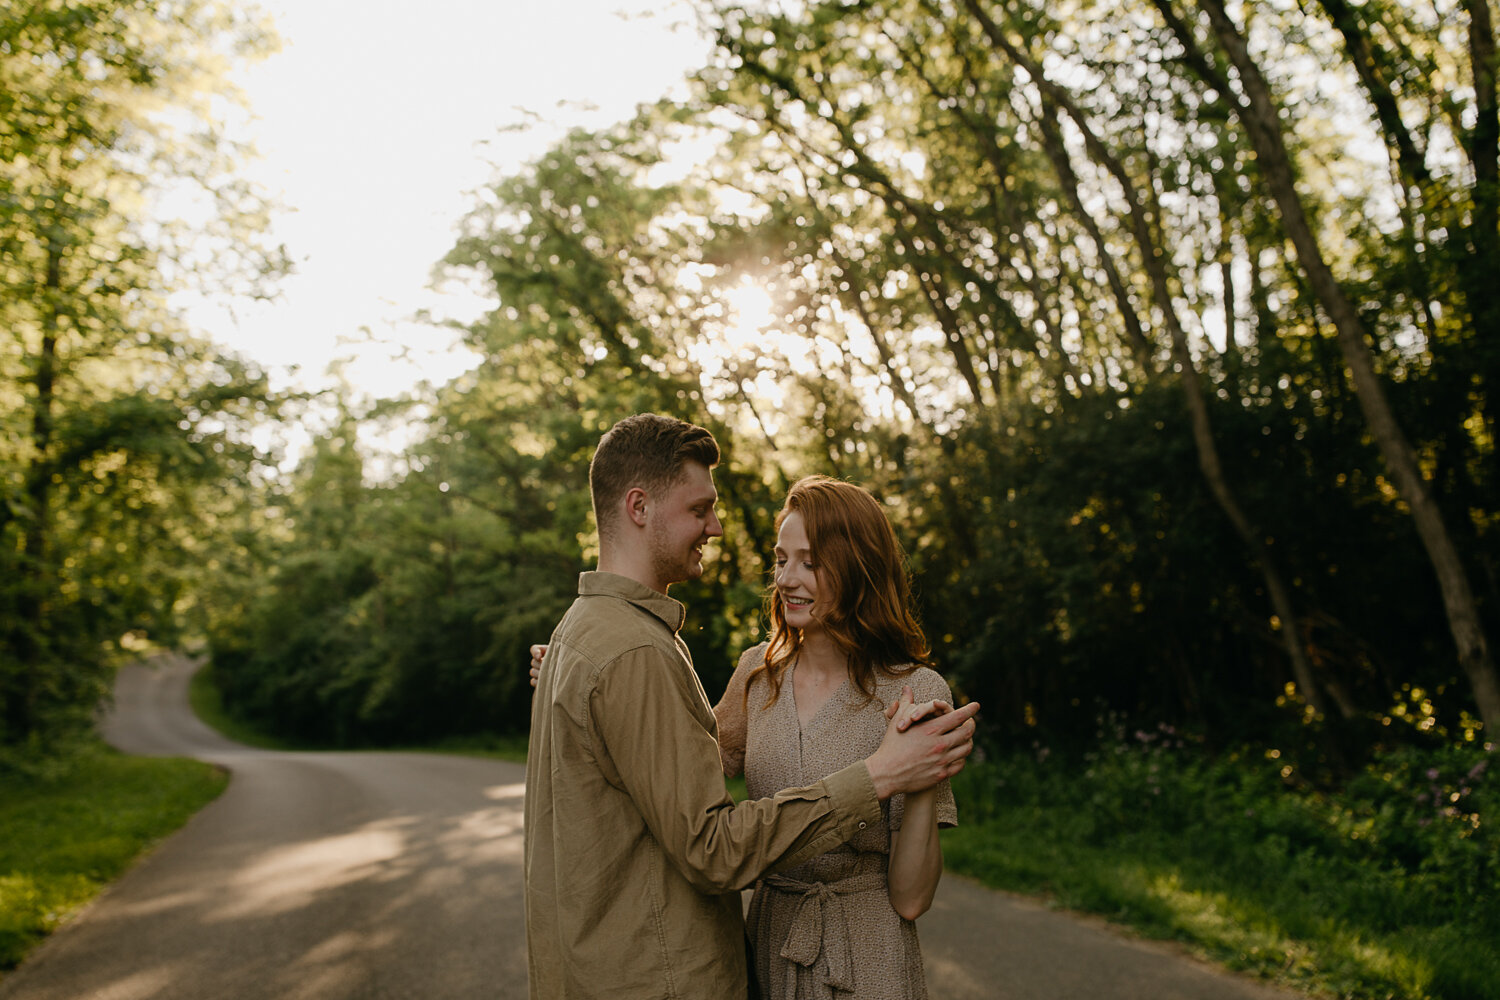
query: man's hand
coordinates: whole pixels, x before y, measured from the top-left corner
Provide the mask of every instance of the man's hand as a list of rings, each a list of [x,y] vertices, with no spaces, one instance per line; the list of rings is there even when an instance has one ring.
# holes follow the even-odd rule
[[[888,730],[880,746],[866,761],[878,797],[884,801],[894,794],[922,791],[960,772],[973,749],[974,717],[980,706],[975,701],[954,710],[938,701],[915,704],[912,690],[907,686],[896,705],[887,708]],[[922,722],[922,716],[938,713]]]
[[[537,686],[542,662],[548,648],[547,644],[537,644],[530,647],[531,658],[529,671],[530,683],[533,688]]]

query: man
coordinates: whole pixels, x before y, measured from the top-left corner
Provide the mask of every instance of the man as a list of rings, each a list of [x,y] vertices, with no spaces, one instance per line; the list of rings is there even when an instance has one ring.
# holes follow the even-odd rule
[[[529,987],[533,998],[741,998],[748,989],[739,891],[769,871],[785,869],[832,848],[881,818],[879,802],[896,793],[918,791],[958,772],[972,747],[974,703],[896,733],[894,726],[874,755],[811,786],[735,805],[725,791],[714,716],[679,633],[685,609],[667,595],[669,585],[701,576],[703,545],[722,534],[711,471],[720,455],[708,430],[668,417],[642,413],[618,422],[601,440],[590,467],[590,485],[600,540],[598,571],[581,574],[578,597],[552,635],[534,698],[524,810]]]

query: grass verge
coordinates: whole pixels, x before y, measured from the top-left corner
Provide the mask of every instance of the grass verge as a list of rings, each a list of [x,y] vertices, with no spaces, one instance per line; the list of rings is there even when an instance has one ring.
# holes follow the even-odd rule
[[[228,776],[211,765],[191,760],[128,757],[94,741],[40,775],[0,773],[0,971],[14,968],[29,950],[124,872],[139,855],[176,829],[223,790]]]
[[[1254,760],[1208,766],[1199,760],[1135,751],[1098,756],[1086,766],[1065,767],[1019,758],[972,765],[955,782],[963,825],[943,835],[945,865],[993,887],[1048,899],[1061,908],[1103,916],[1148,938],[1177,941],[1197,955],[1229,968],[1308,993],[1358,1000],[1500,1000],[1500,894],[1495,883],[1493,842],[1475,813],[1445,830],[1418,810],[1402,817],[1399,768],[1387,761],[1376,767],[1385,797],[1354,787],[1334,796],[1260,780]],[[1430,761],[1419,769],[1424,781],[1444,780]],[[1432,810],[1420,793],[1408,797],[1420,809]]]

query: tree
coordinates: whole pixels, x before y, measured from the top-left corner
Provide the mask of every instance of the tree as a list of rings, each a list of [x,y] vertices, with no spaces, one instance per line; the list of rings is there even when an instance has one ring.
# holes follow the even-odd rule
[[[1259,169],[1279,210],[1279,218],[1320,307],[1328,314],[1367,422],[1427,551],[1440,588],[1461,667],[1469,681],[1482,717],[1490,731],[1500,730],[1500,682],[1478,602],[1453,533],[1421,467],[1417,452],[1396,414],[1378,367],[1364,320],[1326,260],[1296,185],[1297,172],[1287,149],[1280,105],[1245,36],[1219,0],[1201,0],[1199,7],[1226,64],[1234,70],[1233,80],[1200,50],[1200,41],[1181,18],[1170,19],[1180,41],[1244,124],[1257,152]],[[1469,191],[1448,191],[1447,197],[1473,204],[1472,221],[1461,229],[1469,234],[1468,262],[1459,268],[1469,325],[1481,342],[1493,342],[1497,315],[1493,281],[1476,278],[1482,269],[1493,265],[1500,242],[1496,168],[1500,131],[1497,127],[1493,32],[1487,2],[1467,3],[1472,102],[1447,94],[1452,103],[1473,105],[1474,126],[1453,123],[1475,178]],[[1347,51],[1365,87],[1404,184],[1421,189],[1425,178],[1430,198],[1433,176],[1415,149],[1390,91],[1378,73],[1383,58],[1350,9],[1336,3],[1326,5],[1344,35]],[[1481,376],[1488,385],[1495,372],[1481,365]]]
[[[702,76],[712,124],[740,136],[740,182],[767,206],[746,246],[766,258],[775,245],[795,288],[786,317],[806,316],[801,301],[836,303],[814,336],[853,344],[852,330],[871,338],[882,361],[925,339],[947,349],[928,377],[954,386],[931,425],[1004,426],[1040,406],[1049,416],[1096,392],[1130,406],[1144,383],[1163,377],[1180,385],[1201,474],[1260,571],[1273,614],[1264,616],[1288,655],[1301,697],[1350,718],[1384,696],[1369,691],[1362,706],[1310,642],[1328,616],[1298,589],[1300,555],[1276,543],[1295,534],[1301,511],[1248,506],[1249,482],[1228,469],[1209,401],[1233,398],[1275,426],[1273,406],[1311,400],[1310,419],[1345,423],[1346,367],[1324,345],[1325,300],[1301,253],[1288,260],[1276,188],[1254,186],[1271,157],[1263,152],[1222,58],[1183,41],[1183,20],[1169,4],[1043,8],[1040,4],[965,2],[817,4],[792,14],[760,5],[720,5],[715,24],[725,59]],[[1367,273],[1389,245],[1363,163],[1346,152],[1364,132],[1345,93],[1319,91],[1288,155],[1300,157],[1300,198],[1319,212],[1363,221],[1363,230],[1342,230],[1350,274]],[[1380,317],[1381,366],[1419,393],[1431,371],[1455,385],[1486,370],[1477,350],[1458,360],[1440,337],[1431,340],[1431,366],[1406,347],[1412,324],[1400,305],[1418,298],[1405,270],[1379,264],[1381,281],[1362,284],[1369,299],[1393,303]],[[1493,435],[1463,430],[1487,397],[1464,387],[1426,421],[1430,440],[1453,443],[1447,468],[1457,485],[1448,508],[1487,510],[1493,505],[1479,468]],[[1289,87],[1318,88],[1299,68],[1318,64],[1353,81],[1315,23],[1281,34]],[[1428,101],[1473,154],[1475,177],[1486,178],[1489,98],[1479,92],[1472,130],[1461,93]],[[1443,58],[1438,30],[1411,19],[1401,25],[1413,92],[1420,92],[1417,68]],[[1467,223],[1468,195],[1454,190],[1439,200],[1460,210],[1411,228],[1429,242],[1447,230],[1467,232],[1470,247],[1490,238]],[[965,566],[976,546],[960,499],[939,531],[956,537],[954,565]],[[975,496],[973,480],[953,471],[961,451],[950,443],[928,482],[950,483],[953,496]],[[1482,712],[1488,712],[1486,671],[1465,668]],[[909,368],[887,370],[890,392],[909,398]],[[1365,481],[1363,448],[1336,457],[1357,464],[1340,481]],[[1355,377],[1352,398],[1368,411],[1369,381]],[[1448,301],[1428,312],[1463,316],[1465,301]],[[1485,51],[1484,30],[1470,30],[1471,50]],[[1428,286],[1459,289],[1430,269]],[[1485,186],[1472,199],[1482,219]],[[1269,13],[1263,31],[1283,30]]]
[[[255,244],[256,201],[231,172],[234,151],[214,137],[211,98],[224,90],[225,58],[264,53],[270,36],[243,15],[206,0],[157,5],[92,0],[33,0],[8,6],[0,16],[0,316],[8,333],[0,358],[12,387],[0,395],[6,504],[0,511],[5,613],[0,638],[0,744],[37,743],[86,719],[108,687],[110,654],[132,630],[170,636],[178,596],[173,576],[150,571],[192,547],[192,494],[234,468],[241,475],[251,462],[242,431],[269,401],[264,378],[252,367],[189,335],[167,300],[190,266],[204,276],[256,286],[284,266],[279,252]],[[191,238],[192,229],[159,213],[160,198],[171,184],[192,184],[216,210],[197,231],[224,250],[217,268],[195,258],[214,249]]]

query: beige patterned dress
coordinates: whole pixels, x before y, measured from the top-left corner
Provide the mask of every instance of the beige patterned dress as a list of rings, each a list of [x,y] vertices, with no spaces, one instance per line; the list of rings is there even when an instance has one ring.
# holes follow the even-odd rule
[[[886,823],[860,832],[850,842],[784,873],[767,877],[756,884],[747,921],[754,952],[754,971],[766,1000],[916,1000],[928,997],[915,924],[902,918],[890,905],[887,880],[891,832],[900,828],[904,797],[897,795],[881,806]],[[769,688],[759,677],[750,689],[743,727],[746,788],[751,798],[769,797],[784,788],[810,784],[876,751],[887,728],[882,706],[898,698],[903,685],[912,685],[917,702],[937,698],[952,702],[949,687],[938,673],[924,667],[897,678],[880,677],[875,699],[869,701],[847,679],[804,729],[799,723],[793,688],[794,665],[787,672],[776,704],[763,709]],[[737,710],[743,677],[763,661],[764,643],[744,653],[726,699]],[[956,826],[956,807],[948,781],[940,785],[936,811],[940,827]],[[737,743],[740,718],[732,718],[722,734],[727,744]]]

